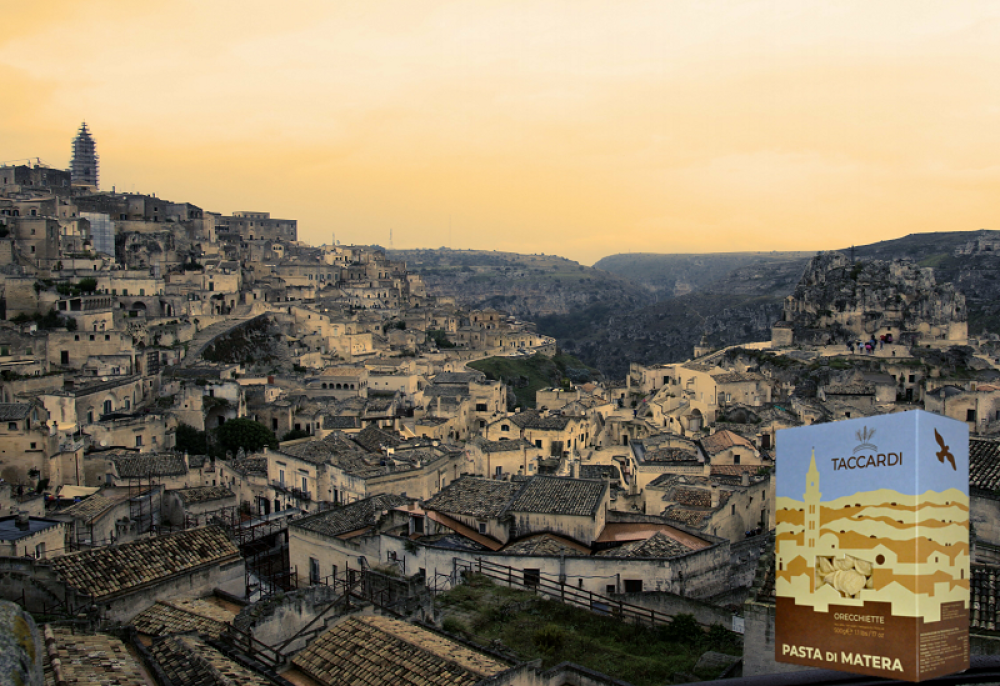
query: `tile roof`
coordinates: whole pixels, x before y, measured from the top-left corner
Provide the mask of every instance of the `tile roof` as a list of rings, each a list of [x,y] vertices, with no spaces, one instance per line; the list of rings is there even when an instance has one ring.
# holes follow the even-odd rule
[[[688,449],[675,447],[659,447],[647,449],[644,454],[643,458],[643,462],[699,462],[697,454],[693,451]]]
[[[606,557],[660,558],[668,558],[691,553],[693,548],[687,546],[662,532],[658,531],[645,540],[627,542],[618,547],[598,552],[596,555]]]
[[[326,415],[323,419],[323,429],[337,430],[352,429],[360,427],[360,418],[353,416],[340,416]]]
[[[764,377],[757,373],[753,372],[720,372],[722,373],[710,374],[717,384],[751,382],[758,381],[762,381]]]
[[[52,513],[61,516],[68,516],[86,522],[93,520],[122,500],[109,498],[99,493],[96,493],[71,506]]]
[[[226,628],[234,615],[211,603],[200,600],[176,601],[160,601],[133,618],[131,623],[139,633],[151,636],[166,636],[180,633],[195,632],[217,638]]]
[[[107,634],[90,634],[75,632],[66,628],[45,625],[42,630],[47,658],[46,683],[73,685],[77,684],[86,685],[98,684],[110,686],[149,686],[144,671],[138,661],[120,640]]]
[[[425,509],[436,510],[447,513],[484,518],[492,518],[500,515],[520,488],[519,484],[510,482],[466,476],[458,478],[424,503]]]
[[[410,500],[403,496],[392,494],[380,494],[291,522],[290,526],[330,536],[340,535],[375,525],[381,512],[409,504]]]
[[[608,482],[545,476],[534,476],[524,484],[506,509],[516,512],[525,512],[591,516],[599,507],[608,489]]]
[[[711,491],[698,488],[676,487],[673,492],[672,499],[679,504],[692,507],[711,508]]]
[[[700,510],[696,511],[674,506],[668,509],[663,512],[663,517],[669,520],[675,521],[693,527],[700,527],[704,521],[711,513]]]
[[[486,377],[483,372],[444,372],[434,376],[431,383],[438,384],[467,384],[473,382],[485,381]]]
[[[334,432],[322,439],[307,441],[293,445],[283,446],[278,453],[301,459],[314,464],[333,464],[343,467],[360,464],[368,464],[363,460],[367,453],[360,446],[349,439],[343,433]]]
[[[485,678],[506,671],[509,666],[488,655],[475,651],[429,630],[394,618],[378,616],[357,616],[343,619],[315,640],[291,660],[294,666],[324,686],[348,684],[359,686],[472,686]]]
[[[549,533],[544,533],[531,536],[509,545],[503,549],[503,554],[522,555],[552,555],[585,556],[590,554],[589,549],[577,543]]]
[[[229,463],[232,470],[236,471],[245,476],[267,476],[267,457],[258,457],[256,458],[246,458],[242,460],[235,459]]]
[[[482,439],[477,439],[476,444],[483,452],[490,453],[517,451],[524,449],[534,449],[536,446],[522,439],[518,438],[509,440],[489,441]]]
[[[596,480],[603,479],[620,480],[621,476],[619,468],[615,465],[580,465],[580,479],[587,479]]]
[[[185,505],[189,505],[231,498],[236,498],[235,494],[226,486],[205,486],[176,490],[177,493]]]
[[[120,478],[145,478],[157,476],[181,476],[187,474],[187,467],[183,455],[172,453],[165,453],[161,454],[148,454],[114,457],[112,461]]]
[[[196,635],[166,637],[149,648],[151,654],[171,682],[188,686],[230,686],[237,684],[248,686],[273,686],[274,682],[250,670],[231,659]]]
[[[997,599],[997,592],[1000,587],[1000,568],[974,563],[971,567],[970,602],[970,629],[975,629],[989,631],[1000,631],[1000,603]]]
[[[239,556],[239,550],[219,527],[210,526],[142,539],[118,545],[87,550],[54,558],[51,564],[66,584],[84,593],[100,598],[128,591],[201,566]]]
[[[1000,441],[993,439],[974,438],[970,436],[969,443],[969,455],[970,459],[969,472],[970,487],[991,491],[997,490],[1000,486]]]
[[[395,447],[401,443],[402,439],[397,433],[384,431],[373,424],[371,424],[358,433],[353,435],[350,439],[369,452],[374,453],[380,453],[384,447]]]
[[[31,404],[21,403],[0,403],[0,421],[14,421],[27,418],[31,407]]]
[[[739,434],[726,430],[721,430],[707,437],[701,439],[701,445],[709,455],[713,455],[733,447],[739,446],[753,449],[754,447],[751,442]]]

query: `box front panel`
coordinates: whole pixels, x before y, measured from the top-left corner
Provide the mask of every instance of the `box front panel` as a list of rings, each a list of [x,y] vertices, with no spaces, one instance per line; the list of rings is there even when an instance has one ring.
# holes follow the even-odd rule
[[[968,667],[969,550],[968,431],[965,424],[925,412],[915,411],[779,431],[776,494],[776,657],[778,661],[915,681],[958,671]]]

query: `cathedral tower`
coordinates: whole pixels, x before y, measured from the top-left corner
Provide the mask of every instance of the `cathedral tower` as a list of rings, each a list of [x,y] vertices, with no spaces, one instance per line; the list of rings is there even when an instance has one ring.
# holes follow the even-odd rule
[[[98,163],[99,157],[96,153],[96,147],[95,142],[90,133],[85,122],[81,126],[77,135],[73,142],[73,152],[70,171],[72,185],[80,185],[98,187]]]

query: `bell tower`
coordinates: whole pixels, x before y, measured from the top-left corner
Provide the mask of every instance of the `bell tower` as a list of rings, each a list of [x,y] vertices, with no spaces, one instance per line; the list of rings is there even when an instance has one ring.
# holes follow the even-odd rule
[[[98,188],[98,171],[99,157],[96,153],[96,145],[85,122],[83,122],[73,143],[73,151],[70,171],[71,175],[71,181],[72,185],[92,186],[94,190]]]

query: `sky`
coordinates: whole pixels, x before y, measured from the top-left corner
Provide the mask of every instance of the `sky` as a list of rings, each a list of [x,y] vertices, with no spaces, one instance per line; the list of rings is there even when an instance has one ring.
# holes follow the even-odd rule
[[[561,255],[588,265],[609,254],[832,249],[930,231],[995,229],[1000,169],[1000,3],[920,0],[766,1],[413,0],[399,2],[151,0],[48,0],[43,3],[0,0],[0,162],[35,157],[56,168],[68,167],[72,138],[85,119],[98,145],[102,189],[151,193],[226,214],[249,209],[298,220],[300,241],[380,244],[399,248],[467,248]]]

